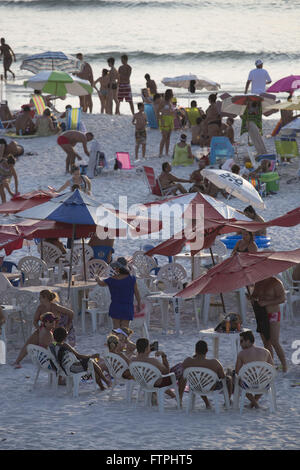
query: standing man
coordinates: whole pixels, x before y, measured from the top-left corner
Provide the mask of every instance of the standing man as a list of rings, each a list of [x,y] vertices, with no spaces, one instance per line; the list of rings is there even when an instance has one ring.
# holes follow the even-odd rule
[[[151,78],[149,74],[147,72],[144,77],[146,80],[146,89],[147,87],[150,91],[150,95],[152,96],[152,99],[156,93],[157,95],[157,87],[155,81],[152,79]]]
[[[93,73],[91,66],[87,62],[83,61],[83,53],[79,53],[75,56],[84,63],[83,64],[80,72],[76,74],[79,78],[89,81],[92,87],[93,87],[94,82]],[[80,101],[80,105],[82,108],[83,112],[88,112],[92,113],[93,104],[92,101],[92,95],[90,94],[88,95],[81,96],[79,97]]]
[[[134,108],[132,99],[132,95],[130,83],[130,78],[132,70],[131,66],[128,65],[128,56],[126,55],[122,55],[121,58],[122,65],[118,68],[119,78],[119,79],[118,101],[121,102],[125,99],[125,101],[129,103],[130,107],[131,113],[134,114]]]
[[[10,46],[9,45],[5,43],[5,39],[1,37],[0,56],[0,57],[3,56],[3,61],[4,75],[5,81],[7,78],[7,74],[8,70],[12,75],[14,79],[15,78],[15,74],[10,70],[10,67],[13,59],[15,63],[16,62],[16,58],[14,53]]]
[[[287,365],[285,355],[279,341],[280,329],[280,304],[285,303],[285,291],[282,282],[274,276],[255,283],[254,289],[250,297],[257,322],[257,332],[259,332],[265,348],[268,349],[273,357],[273,347],[282,365],[283,372],[287,372]]]
[[[113,101],[115,101],[116,108],[115,110],[115,114],[120,114],[119,109],[118,91],[119,81],[119,74],[117,70],[114,66],[116,60],[112,57],[110,57],[107,61],[109,68],[110,66],[109,77],[108,89],[107,102],[107,114],[112,114],[112,111]]]
[[[251,93],[254,94],[258,94],[258,95],[265,92],[266,88],[266,84],[267,84],[271,83],[271,79],[268,73],[264,68],[263,70],[263,62],[261,59],[257,59],[255,63],[256,67],[256,69],[252,69],[249,74],[245,89],[245,93],[246,95],[251,82]]]

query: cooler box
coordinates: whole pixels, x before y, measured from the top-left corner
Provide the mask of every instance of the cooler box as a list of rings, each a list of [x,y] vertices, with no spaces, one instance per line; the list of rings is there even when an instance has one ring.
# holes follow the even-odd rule
[[[259,178],[261,183],[266,183],[266,191],[268,192],[273,191],[275,192],[279,190],[279,176],[277,172],[270,172],[266,173],[262,173]]]

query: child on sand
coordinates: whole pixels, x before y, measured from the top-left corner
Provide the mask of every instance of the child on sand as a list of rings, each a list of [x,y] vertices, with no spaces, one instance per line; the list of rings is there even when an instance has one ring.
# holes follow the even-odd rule
[[[144,112],[144,105],[141,101],[137,106],[138,106],[138,112],[134,114],[132,122],[135,126],[135,137],[136,141],[135,154],[135,159],[138,160],[138,155],[140,144],[142,147],[142,157],[145,158],[146,148],[146,130],[147,120],[146,116]]]

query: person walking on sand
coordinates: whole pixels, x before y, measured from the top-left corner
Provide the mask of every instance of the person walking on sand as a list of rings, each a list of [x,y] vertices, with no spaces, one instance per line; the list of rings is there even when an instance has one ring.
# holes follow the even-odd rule
[[[117,70],[114,65],[115,64],[115,60],[112,56],[107,61],[109,68],[110,66],[109,77],[108,89],[107,102],[107,114],[112,114],[113,102],[114,101],[116,106],[115,110],[115,114],[120,114],[119,109],[118,91],[119,81],[119,74]]]
[[[94,82],[93,73],[92,69],[89,63],[85,62],[82,53],[79,53],[75,56],[84,63],[83,64],[81,70],[81,71],[76,74],[79,78],[86,80],[90,82],[91,86],[93,86]],[[93,105],[92,99],[92,95],[88,93],[88,95],[81,96],[79,97],[80,101],[80,105],[82,108],[83,112],[88,112],[92,113]]]
[[[255,282],[253,293],[247,296],[252,303],[257,323],[257,332],[259,332],[265,348],[269,350],[273,359],[273,347],[281,363],[283,372],[287,372],[287,365],[284,351],[279,341],[280,329],[280,320],[281,314],[279,305],[285,302],[285,291],[282,282],[274,276],[272,276],[256,283]]]
[[[120,104],[124,100],[129,103],[130,107],[131,113],[134,114],[134,108],[132,99],[132,95],[130,83],[130,77],[132,72],[132,68],[128,64],[128,56],[124,54],[121,58],[122,65],[118,68],[119,78],[118,100]]]
[[[249,330],[244,332],[240,333],[240,345],[242,349],[238,354],[235,367],[235,373],[238,374],[243,365],[252,362],[265,362],[269,364],[274,365],[272,357],[268,349],[254,346],[255,339],[253,334],[251,330]],[[245,394],[251,403],[250,408],[259,408],[258,401],[261,395]],[[243,387],[243,383],[239,384]]]
[[[140,144],[142,147],[142,157],[145,158],[146,148],[146,135],[147,137],[146,130],[147,120],[146,116],[144,112],[144,104],[142,103],[138,103],[138,112],[134,114],[134,116],[132,122],[135,126],[135,137],[136,141],[135,152],[135,159],[138,160],[138,155]]]
[[[63,132],[58,138],[57,141],[58,145],[62,148],[67,155],[66,160],[66,173],[70,172],[70,170],[74,165],[75,159],[82,160],[82,159],[74,150],[75,144],[81,143],[83,147],[85,153],[88,157],[90,155],[87,146],[87,142],[91,141],[94,137],[91,132],[83,133],[79,131],[72,130]]]
[[[14,80],[15,76],[15,75],[10,69],[11,64],[13,59],[15,63],[16,62],[16,58],[14,53],[10,46],[9,45],[5,43],[5,38],[1,38],[0,43],[1,43],[0,48],[0,57],[4,56],[3,57],[3,61],[4,77],[6,81],[7,79],[7,74],[8,70],[12,75]]]
[[[251,70],[249,73],[245,88],[245,93],[246,95],[251,82],[251,93],[254,94],[258,94],[258,95],[265,92],[266,90],[266,84],[270,84],[272,80],[271,79],[268,72],[263,68],[263,62],[261,59],[257,59],[255,63],[256,68]]]

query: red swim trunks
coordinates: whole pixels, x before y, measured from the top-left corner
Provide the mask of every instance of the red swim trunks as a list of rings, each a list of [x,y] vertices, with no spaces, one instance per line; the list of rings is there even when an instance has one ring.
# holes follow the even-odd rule
[[[130,84],[119,84],[118,96],[118,100],[122,102],[124,98],[126,102],[132,102],[132,95],[131,88]]]
[[[68,143],[70,143],[67,137],[66,137],[62,135],[58,137],[57,141],[58,145],[70,144]]]
[[[268,317],[270,322],[280,322],[280,316],[281,318],[280,311],[277,312],[269,313],[268,312]]]

